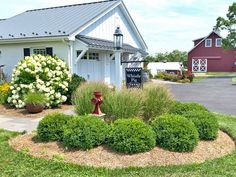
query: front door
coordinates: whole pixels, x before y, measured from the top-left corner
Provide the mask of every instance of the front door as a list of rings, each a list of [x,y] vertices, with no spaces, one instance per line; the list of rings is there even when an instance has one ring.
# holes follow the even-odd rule
[[[192,59],[192,72],[207,72],[207,59]]]

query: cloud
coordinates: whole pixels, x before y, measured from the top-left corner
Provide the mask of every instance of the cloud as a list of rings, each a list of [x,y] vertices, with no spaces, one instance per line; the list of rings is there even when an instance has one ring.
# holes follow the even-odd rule
[[[229,6],[236,0],[134,0],[123,0],[131,14],[145,40],[149,47],[151,53],[170,51],[174,49],[178,49],[187,51],[191,49],[193,45],[192,41],[193,39],[207,35],[212,29],[216,22],[216,18],[219,16],[225,16]],[[0,10],[1,14],[0,18],[7,18],[22,12],[26,10],[45,7],[58,6],[72,4],[76,4],[94,1],[96,0],[20,0],[9,0],[1,3]]]

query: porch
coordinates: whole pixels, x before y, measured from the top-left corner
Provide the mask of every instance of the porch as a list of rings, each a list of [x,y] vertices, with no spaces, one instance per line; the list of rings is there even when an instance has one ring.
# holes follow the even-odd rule
[[[76,45],[74,46],[75,56],[73,60],[74,62],[73,72],[83,77],[89,81],[101,81],[111,85],[115,85],[116,68],[115,54],[115,50],[113,46],[113,42],[111,41],[83,36],[76,36]],[[136,61],[142,61],[147,54],[145,51],[139,49],[132,46],[128,44],[124,44],[121,53],[121,61],[119,69],[121,70],[121,74],[122,80],[125,80],[125,68],[130,67],[142,67],[142,63]]]

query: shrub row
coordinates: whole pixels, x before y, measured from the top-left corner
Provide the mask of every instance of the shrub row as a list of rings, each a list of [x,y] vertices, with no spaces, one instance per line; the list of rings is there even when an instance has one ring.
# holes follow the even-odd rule
[[[149,125],[138,119],[119,119],[109,125],[99,118],[91,116],[77,116],[73,117],[58,113],[47,115],[39,124],[37,131],[39,139],[45,141],[62,141],[65,147],[72,148],[78,148],[84,150],[90,149],[102,144],[106,143],[114,150],[119,152],[131,154],[136,153],[145,152],[150,150],[155,147],[156,144],[163,148],[173,151],[182,152],[188,152],[193,150],[196,146],[199,139],[212,140],[216,138],[218,129],[218,125],[208,112],[202,112],[202,116],[204,113],[210,117],[199,120],[199,116],[193,116],[194,112],[189,112],[185,117],[180,115],[168,114],[163,115],[156,118]]]

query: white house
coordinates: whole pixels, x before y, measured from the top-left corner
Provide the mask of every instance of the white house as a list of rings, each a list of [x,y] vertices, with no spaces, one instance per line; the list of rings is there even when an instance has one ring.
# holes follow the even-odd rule
[[[157,75],[158,72],[164,72],[173,73],[177,73],[177,71],[181,72],[183,68],[183,64],[180,62],[152,62],[147,65],[147,70],[148,68],[153,76]]]
[[[4,72],[10,75],[12,70],[19,60],[32,54],[43,54],[56,55],[65,60],[68,64],[72,73],[75,73],[89,80],[103,81],[109,84],[115,84],[115,73],[122,75],[121,69],[132,66],[132,62],[127,64],[128,61],[140,60],[147,55],[147,46],[139,31],[122,0],[111,0],[104,1],[63,6],[40,9],[29,10],[7,19],[0,20],[0,65],[5,65]],[[126,62],[124,65],[119,60],[119,54],[115,55],[116,51],[114,48],[113,35],[117,27],[120,27],[123,34],[124,45],[121,51],[121,60]]]

